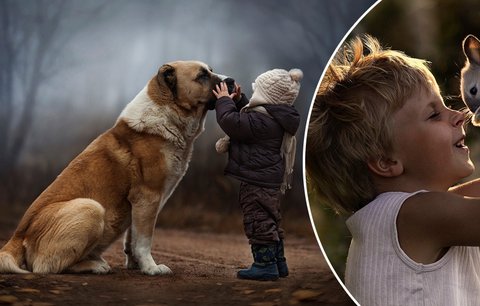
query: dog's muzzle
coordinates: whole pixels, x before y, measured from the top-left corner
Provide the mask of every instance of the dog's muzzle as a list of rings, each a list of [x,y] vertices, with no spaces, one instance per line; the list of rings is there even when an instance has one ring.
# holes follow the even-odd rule
[[[232,94],[234,91],[235,93],[235,80],[232,78],[231,77],[219,74],[215,74],[220,80],[220,82],[225,82],[227,86],[228,92],[230,94]],[[208,110],[212,110],[215,109],[216,101],[218,99],[214,99],[214,100],[208,102],[207,104],[207,108]]]
[[[222,81],[223,81],[228,78],[229,78],[229,76],[218,74],[214,74]]]

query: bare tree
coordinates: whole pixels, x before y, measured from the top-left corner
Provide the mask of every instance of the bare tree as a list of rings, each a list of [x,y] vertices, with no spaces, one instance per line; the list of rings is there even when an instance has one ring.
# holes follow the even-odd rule
[[[41,87],[45,83],[62,68],[58,66],[56,60],[63,48],[75,33],[81,29],[81,25],[71,21],[73,14],[85,13],[89,15],[87,19],[83,16],[83,24],[88,24],[88,20],[96,15],[101,9],[104,4],[96,5],[86,11],[77,10],[74,12],[74,2],[62,0],[51,1],[47,0],[42,0],[27,2],[20,2],[12,0],[0,0],[0,50],[0,111],[0,179],[5,179],[11,172],[17,162],[32,124],[38,99],[38,94]]]
[[[347,1],[289,1],[279,5],[277,1],[251,1],[250,5],[256,9],[262,11],[264,15],[271,17],[276,16],[276,20],[287,22],[298,25],[301,29],[304,44],[302,47],[306,48],[318,58],[328,57],[340,40],[365,10],[373,4],[375,0],[369,0],[359,1],[349,0]],[[289,35],[299,35],[293,32]],[[277,42],[282,43],[281,38]],[[291,52],[291,50],[285,50],[285,52]],[[283,36],[289,33],[282,33]]]

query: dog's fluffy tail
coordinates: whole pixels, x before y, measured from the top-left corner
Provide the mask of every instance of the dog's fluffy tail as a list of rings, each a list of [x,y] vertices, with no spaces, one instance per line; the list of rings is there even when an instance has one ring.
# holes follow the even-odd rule
[[[24,251],[21,240],[17,239],[14,236],[0,251],[0,274],[11,273],[23,274],[28,273],[32,273],[26,270],[25,270],[20,267],[19,263],[23,262],[24,255]]]
[[[12,255],[6,252],[0,252],[0,273],[14,273],[21,274],[30,273],[30,272],[19,267],[16,262]]]

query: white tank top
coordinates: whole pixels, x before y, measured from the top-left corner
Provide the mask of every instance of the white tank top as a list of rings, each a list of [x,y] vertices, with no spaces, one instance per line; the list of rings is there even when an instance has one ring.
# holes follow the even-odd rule
[[[347,260],[345,279],[346,286],[359,303],[364,306],[377,305],[381,306],[394,305],[433,305],[457,306],[480,305],[480,247],[469,247],[461,246],[451,247],[441,259],[431,264],[423,264],[417,263],[408,257],[401,248],[398,239],[396,224],[397,215],[404,201],[416,193],[389,192],[380,195],[366,206],[359,210],[347,220],[347,225],[352,235],[352,239]]]

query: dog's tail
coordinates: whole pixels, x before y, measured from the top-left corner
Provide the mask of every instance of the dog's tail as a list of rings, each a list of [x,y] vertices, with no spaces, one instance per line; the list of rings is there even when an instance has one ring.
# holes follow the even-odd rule
[[[20,266],[24,260],[24,248],[22,244],[22,239],[14,236],[0,251],[0,274],[9,273],[23,274],[28,273],[32,273],[28,271],[21,268]]]

